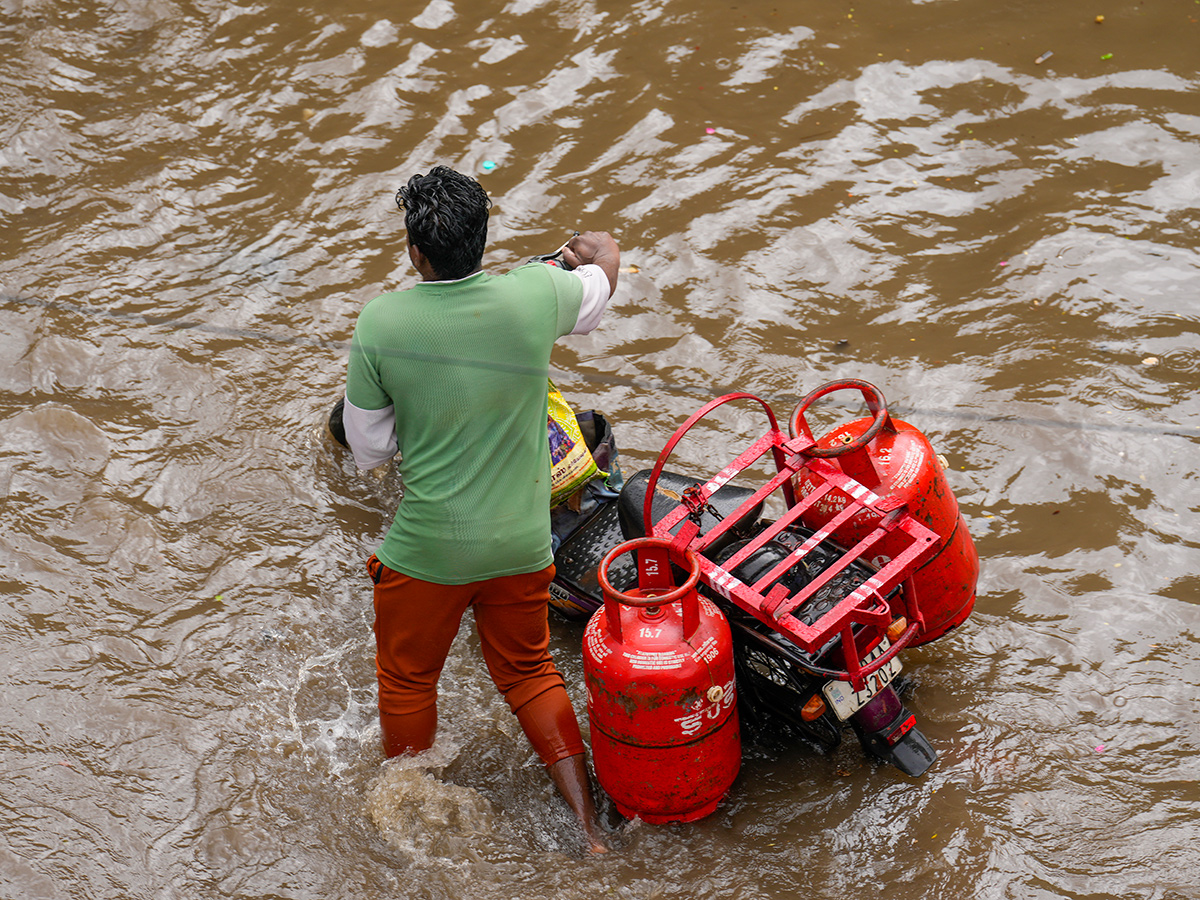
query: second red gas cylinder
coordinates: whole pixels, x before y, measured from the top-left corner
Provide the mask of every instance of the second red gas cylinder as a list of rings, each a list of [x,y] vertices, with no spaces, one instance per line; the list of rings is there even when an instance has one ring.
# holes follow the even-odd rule
[[[875,386],[860,380],[844,380],[827,383],[805,396],[793,414],[790,429],[792,436],[813,437],[804,414],[815,400],[838,389],[859,389],[872,415],[841,424],[816,441],[804,455],[827,459],[876,495],[901,500],[911,514],[938,535],[938,552],[912,575],[917,601],[924,623],[913,644],[932,642],[968,617],[974,605],[979,566],[977,553],[939,458],[926,436],[908,423],[890,417],[883,396]],[[822,527],[841,512],[849,500],[844,493],[835,489],[815,503],[802,518],[811,527]],[[876,528],[881,515],[865,509],[834,531],[834,538],[849,546]],[[819,484],[816,475],[804,469],[793,478],[796,492],[801,498],[813,492]],[[906,537],[897,531],[883,540],[874,552],[888,559],[899,552]]]

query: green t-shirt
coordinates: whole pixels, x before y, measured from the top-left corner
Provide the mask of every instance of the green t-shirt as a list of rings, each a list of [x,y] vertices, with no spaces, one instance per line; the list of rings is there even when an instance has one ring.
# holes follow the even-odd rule
[[[553,342],[576,326],[583,294],[581,281],[570,273],[542,264],[531,264],[497,277],[482,272],[456,282],[423,282],[408,290],[383,294],[369,302],[360,313],[353,336],[347,380],[347,401],[362,409],[381,409],[393,404],[404,493],[393,522],[376,556],[389,568],[432,583],[457,584],[541,570],[552,562],[550,535],[550,461],[547,434],[547,376]]]

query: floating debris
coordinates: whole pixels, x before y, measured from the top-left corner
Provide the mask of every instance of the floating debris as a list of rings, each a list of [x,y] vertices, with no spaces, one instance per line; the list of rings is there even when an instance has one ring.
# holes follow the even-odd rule
[[[1054,55],[1052,51],[1047,51],[1036,58],[1034,62],[1039,65],[1043,63]]]
[[[497,163],[491,160],[487,160],[482,163],[482,168],[485,172],[489,172],[493,170],[497,167]]]

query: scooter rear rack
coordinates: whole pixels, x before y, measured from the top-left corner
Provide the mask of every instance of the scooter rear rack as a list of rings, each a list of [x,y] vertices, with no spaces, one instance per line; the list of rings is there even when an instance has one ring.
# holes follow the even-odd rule
[[[716,398],[698,409],[673,435],[661,451],[652,470],[644,508],[645,533],[669,540],[679,549],[690,548],[700,561],[702,583],[815,657],[840,635],[845,670],[811,669],[827,677],[850,682],[854,690],[862,690],[866,677],[888,664],[924,625],[910,576],[936,552],[936,535],[907,512],[901,501],[881,497],[825,460],[804,455],[816,442],[807,436],[791,438],[781,431],[770,405],[753,394],[738,392]],[[771,428],[708,481],[684,492],[680,502],[657,521],[652,521],[652,507],[660,473],[678,442],[699,421],[720,405],[739,399],[755,400],[766,411]],[[803,514],[836,489],[848,499],[841,511],[751,585],[744,583],[731,572],[790,526],[799,524]],[[794,613],[838,575],[859,560],[870,559],[870,552],[886,535],[899,531],[911,538],[906,547],[816,620],[808,623]],[[878,520],[877,526],[836,561],[793,594],[778,580],[831,536],[842,524],[865,511]],[[714,493],[770,452],[777,472],[735,511],[701,534],[699,520]],[[747,512],[781,489],[787,512],[750,540],[731,557],[719,563],[711,558],[710,548],[721,545],[727,533]],[[908,626],[882,655],[864,664],[861,659],[876,647],[897,615],[904,615]],[[805,470],[818,482],[817,488],[798,500],[793,489],[793,478]],[[898,585],[901,610],[893,610],[887,598]],[[668,570],[664,559],[657,564],[660,571]]]

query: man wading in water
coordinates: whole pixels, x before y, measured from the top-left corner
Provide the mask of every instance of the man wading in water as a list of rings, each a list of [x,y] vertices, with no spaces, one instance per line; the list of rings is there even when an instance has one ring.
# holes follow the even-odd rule
[[[552,345],[559,336],[595,329],[618,282],[619,248],[609,233],[589,232],[573,237],[562,253],[575,272],[536,263],[496,277],[481,271],[490,202],[479,182],[440,165],[397,191],[397,202],[405,213],[409,258],[423,280],[416,287],[375,297],[360,313],[352,339],[344,413],[345,433],[359,469],[372,469],[399,454],[404,493],[384,542],[367,563],[374,589],[380,717],[385,754],[419,753],[432,746],[437,726],[436,698],[438,678],[466,608],[472,608],[487,669],[584,830],[591,851],[607,850],[596,821],[583,741],[572,705],[548,650],[548,590],[553,574],[550,517],[551,468],[547,438],[547,376]]]

